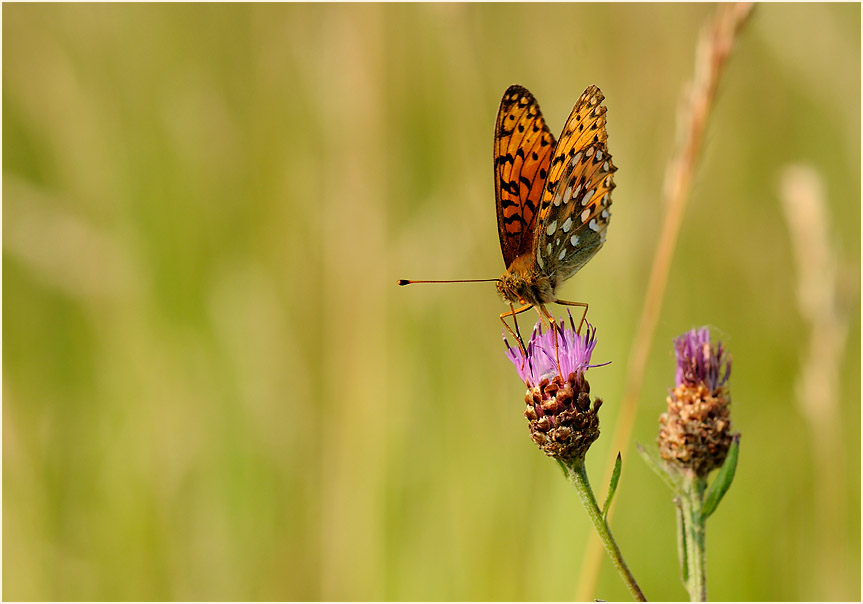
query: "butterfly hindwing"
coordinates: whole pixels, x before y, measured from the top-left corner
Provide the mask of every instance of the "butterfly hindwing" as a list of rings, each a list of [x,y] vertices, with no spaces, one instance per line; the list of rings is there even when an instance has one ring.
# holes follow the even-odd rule
[[[509,87],[503,96],[496,121],[494,141],[494,161],[496,204],[501,250],[507,267],[520,255],[531,250],[535,240],[534,231],[555,144],[555,140],[545,122],[536,99],[526,88],[515,85]]]
[[[558,282],[563,281],[580,269],[599,249],[605,241],[606,230],[610,218],[611,192],[615,186],[612,176],[616,169],[607,150],[607,133],[605,127],[606,108],[601,104],[604,97],[597,87],[589,86],[576,103],[557,144],[552,158],[539,212],[539,226],[534,234],[535,261],[539,270],[546,274],[556,275]]]
[[[539,269],[547,274],[556,274],[558,281],[565,280],[586,264],[605,242],[607,228],[610,218],[611,192],[615,186],[612,175],[616,170],[604,144],[593,143],[575,153],[568,161],[550,205],[547,220],[543,220],[536,235],[536,251],[535,260]]]

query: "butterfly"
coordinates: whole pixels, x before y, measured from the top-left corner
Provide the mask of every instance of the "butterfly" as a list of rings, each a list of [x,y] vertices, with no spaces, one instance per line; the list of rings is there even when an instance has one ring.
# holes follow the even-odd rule
[[[500,243],[506,270],[500,278],[435,281],[398,280],[398,284],[474,282],[495,281],[498,292],[510,306],[510,311],[499,316],[511,335],[517,339],[526,359],[527,351],[518,330],[516,315],[534,307],[551,326],[556,323],[545,304],[554,303],[584,308],[577,332],[585,320],[587,303],[565,301],[557,298],[556,291],[561,284],[586,264],[604,244],[610,215],[611,192],[615,187],[612,174],[617,170],[607,149],[606,108],[602,103],[604,96],[597,86],[589,86],[578,99],[557,142],[547,127],[536,99],[526,88],[513,84],[504,93],[497,116],[494,135],[494,169],[497,217]],[[507,325],[506,318],[512,316],[515,324],[515,332]]]
[[[587,304],[557,299],[556,290],[561,284],[585,265],[604,244],[610,216],[611,192],[615,187],[612,174],[617,170],[607,149],[606,108],[603,104],[604,96],[597,86],[589,86],[577,100],[557,142],[547,126],[535,97],[524,86],[512,85],[504,93],[497,116],[494,137],[494,169],[497,217],[500,245],[507,271],[497,280],[497,289],[504,301],[510,304],[510,311],[499,315],[505,326],[525,349],[516,325],[516,334],[504,320],[534,307],[552,325],[555,321],[545,304],[554,303],[584,308],[579,330],[587,312]]]

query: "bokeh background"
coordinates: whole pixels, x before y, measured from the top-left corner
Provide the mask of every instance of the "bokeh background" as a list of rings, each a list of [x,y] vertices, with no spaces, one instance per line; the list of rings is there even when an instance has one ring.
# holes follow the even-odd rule
[[[503,271],[495,221],[491,153],[494,117],[504,88],[518,82],[535,93],[555,134],[585,86],[597,83],[607,95],[609,146],[619,168],[608,244],[560,293],[564,298],[587,301],[600,334],[595,359],[613,363],[592,373],[593,392],[603,397],[602,436],[588,454],[588,470],[601,497],[625,378],[663,214],[660,194],[684,84],[692,77],[697,34],[716,10],[711,4],[111,5],[3,5],[3,598],[17,600],[465,600],[566,600],[576,596],[590,525],[571,487],[528,438],[521,384],[502,351],[499,301],[491,284],[396,288],[396,279],[496,277]],[[708,525],[708,582],[712,600],[860,600],[860,5],[767,4],[757,6],[723,75],[676,253],[618,492],[612,530],[649,599],[686,599],[678,578],[671,495],[635,453],[634,441],[651,445],[673,376],[672,338],[693,326],[710,325],[735,356],[731,385],[734,427],[743,434],[737,480]],[[814,338],[798,256],[816,277],[829,265],[831,291],[811,315],[837,328]],[[603,562],[594,596],[609,600],[630,598],[609,563]],[[782,198],[799,194],[810,201],[801,232],[790,231]]]

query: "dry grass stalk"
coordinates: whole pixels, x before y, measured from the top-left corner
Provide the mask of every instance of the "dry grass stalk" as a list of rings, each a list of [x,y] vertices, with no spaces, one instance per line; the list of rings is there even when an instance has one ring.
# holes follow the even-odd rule
[[[814,518],[815,550],[810,558],[818,568],[813,574],[818,577],[817,597],[832,600],[842,600],[850,597],[838,587],[844,584],[843,577],[849,570],[845,557],[836,551],[835,544],[844,542],[846,510],[841,488],[846,470],[842,465],[844,442],[839,406],[840,396],[840,371],[848,333],[849,319],[847,305],[842,303],[838,285],[840,262],[831,242],[828,207],[823,181],[815,170],[808,166],[788,166],[780,176],[780,196],[788,225],[798,273],[797,301],[802,316],[811,327],[810,342],[797,377],[796,389],[799,407],[810,426],[812,439]]]

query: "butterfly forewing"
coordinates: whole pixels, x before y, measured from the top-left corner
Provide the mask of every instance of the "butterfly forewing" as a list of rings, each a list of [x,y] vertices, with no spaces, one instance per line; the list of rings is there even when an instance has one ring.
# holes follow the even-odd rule
[[[549,202],[565,169],[567,160],[579,150],[592,143],[606,144],[607,138],[605,114],[607,110],[602,104],[604,96],[597,86],[589,86],[580,97],[576,103],[565,125],[552,157],[547,181],[543,196],[543,203]]]
[[[552,158],[539,212],[539,224],[534,239],[536,264],[543,273],[556,276],[560,283],[578,270],[597,252],[604,242],[610,214],[611,192],[615,186],[612,175],[617,170],[607,150],[605,120],[606,109],[601,103],[604,98],[598,87],[590,86],[577,101],[561,135]]]
[[[504,94],[499,110],[495,129],[494,146],[494,161],[496,204],[500,242],[505,264],[508,268],[516,257],[531,250],[535,240],[534,231],[555,144],[555,140],[544,121],[538,103],[528,90],[520,86],[510,86]]]

